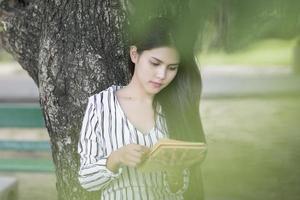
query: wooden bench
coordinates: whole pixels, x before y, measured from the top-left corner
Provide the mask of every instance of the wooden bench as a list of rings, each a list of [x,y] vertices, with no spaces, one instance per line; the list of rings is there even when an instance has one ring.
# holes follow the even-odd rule
[[[41,109],[39,105],[30,103],[31,104],[19,103],[0,103],[0,128],[8,128],[6,127],[13,128],[41,128],[45,127]]]
[[[20,132],[24,128],[45,128],[42,112],[38,104],[28,103],[0,103],[0,128],[20,128]],[[0,171],[13,171],[52,172],[54,171],[54,167],[51,159],[43,158],[34,158],[26,157],[22,158],[18,157],[6,157],[0,157]],[[10,152],[22,153],[27,152],[33,152],[31,153],[40,152],[38,153],[44,152],[46,153],[51,151],[49,142],[47,141],[24,140],[23,136],[16,140],[6,139],[0,140],[0,151],[5,153]]]

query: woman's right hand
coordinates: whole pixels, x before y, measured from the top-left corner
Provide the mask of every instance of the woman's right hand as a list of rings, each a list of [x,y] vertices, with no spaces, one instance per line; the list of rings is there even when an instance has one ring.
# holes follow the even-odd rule
[[[107,167],[112,171],[116,172],[121,165],[123,165],[131,167],[136,167],[140,164],[141,164],[145,157],[148,153],[151,150],[147,147],[142,145],[134,144],[129,144],[127,145],[122,147],[111,153],[107,161]]]

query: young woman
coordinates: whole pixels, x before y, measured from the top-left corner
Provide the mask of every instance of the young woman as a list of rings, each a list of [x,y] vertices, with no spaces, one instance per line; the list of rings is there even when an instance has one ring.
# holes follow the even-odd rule
[[[131,40],[130,55],[131,67],[133,75],[130,83],[126,86],[113,85],[88,99],[88,103],[82,125],[78,149],[80,156],[79,182],[87,191],[101,190],[101,199],[162,199],[199,199],[203,197],[201,178],[200,164],[196,164],[191,168],[145,173],[140,172],[137,168],[151,147],[162,138],[168,138],[189,141],[205,142],[199,114],[199,105],[201,86],[200,74],[193,55],[192,50],[183,52],[179,45],[179,41],[171,22],[163,18],[157,18],[149,21]]]

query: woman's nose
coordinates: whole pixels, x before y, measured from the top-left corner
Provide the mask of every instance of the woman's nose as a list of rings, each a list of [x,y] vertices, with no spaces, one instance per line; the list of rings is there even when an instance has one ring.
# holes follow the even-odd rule
[[[161,68],[157,70],[156,75],[159,79],[165,79],[167,71],[165,68],[161,67]]]

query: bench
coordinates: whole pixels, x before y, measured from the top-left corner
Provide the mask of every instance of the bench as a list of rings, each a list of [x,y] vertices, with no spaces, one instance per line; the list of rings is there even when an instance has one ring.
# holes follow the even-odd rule
[[[37,104],[29,103],[0,103],[0,128],[7,128],[5,127],[14,128],[41,128],[45,127],[43,118],[40,106]]]
[[[45,128],[42,112],[38,104],[29,103],[0,103],[0,128]],[[29,171],[36,172],[34,171],[45,172],[54,172],[54,167],[51,159],[47,158],[41,158],[21,157],[17,158],[13,156],[7,157],[0,157],[0,171]],[[19,138],[16,140],[12,140],[8,138],[6,139],[0,139],[0,150],[4,154],[9,154],[9,152],[24,153],[24,152],[41,153],[47,154],[50,150],[50,145],[48,141],[42,141],[24,140],[24,138]]]

